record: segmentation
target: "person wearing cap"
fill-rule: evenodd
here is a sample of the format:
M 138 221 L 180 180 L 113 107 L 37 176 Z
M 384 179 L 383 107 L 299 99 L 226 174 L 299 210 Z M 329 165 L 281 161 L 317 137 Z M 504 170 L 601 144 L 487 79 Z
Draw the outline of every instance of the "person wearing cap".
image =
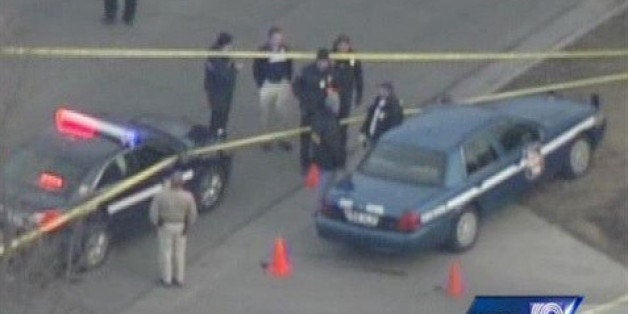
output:
M 205 63 L 205 70 L 204 85 L 211 114 L 209 128 L 211 136 L 221 139 L 225 139 L 227 134 L 227 124 L 231 107 L 236 81 L 237 73 L 240 66 L 231 59 L 226 57 L 209 57 Z M 232 51 L 233 38 L 231 34 L 224 32 L 220 32 L 211 48 L 217 51 Z
M 369 145 L 374 143 L 387 131 L 401 124 L 403 120 L 403 110 L 399 103 L 399 101 L 395 94 L 393 84 L 390 82 L 385 82 L 380 84 L 379 91 L 372 104 L 368 109 L 367 116 L 360 130 L 360 140 L 364 146 Z
M 348 60 L 337 60 L 333 63 L 338 77 L 337 84 L 339 89 L 340 103 L 339 119 L 345 119 L 350 115 L 352 106 L 358 107 L 362 104 L 363 94 L 363 74 L 362 65 L 359 60 L 352 59 Z M 339 34 L 333 43 L 332 51 L 336 53 L 353 53 L 354 51 L 351 39 L 347 34 Z M 342 142 L 346 147 L 348 127 L 346 125 L 341 128 L 342 138 Z M 353 102 L 355 94 L 355 104 Z
M 152 200 L 149 211 L 150 222 L 158 228 L 159 250 L 159 257 L 161 273 L 161 283 L 165 286 L 170 286 L 174 284 L 181 287 L 184 283 L 186 252 L 187 233 L 189 228 L 195 221 L 198 215 L 196 203 L 192 194 L 184 188 L 185 181 L 182 172 L 176 172 L 169 180 L 169 184 L 165 184 L 163 188 Z
M 293 90 L 300 103 L 301 117 L 301 127 L 309 127 L 315 114 L 324 109 L 326 102 L 339 102 L 338 90 L 335 84 L 336 80 L 335 75 L 327 49 L 322 48 L 317 51 L 316 60 L 303 68 L 301 74 L 297 77 L 293 83 Z M 309 134 L 302 134 L 300 138 L 300 158 L 302 173 L 305 174 L 309 168 L 311 160 L 310 143 L 311 138 Z M 325 117 L 331 118 L 337 120 L 337 116 L 326 115 Z
M 323 199 L 335 182 L 338 172 L 343 169 L 346 157 L 346 149 L 342 142 L 342 131 L 339 123 L 338 116 L 340 108 L 338 102 L 331 101 L 327 101 L 322 108 L 313 112 L 311 119 L 311 125 L 312 131 L 310 135 L 312 143 L 311 160 L 320 168 L 319 197 L 319 201 Z
M 105 13 L 103 19 L 103 23 L 108 25 L 114 23 L 118 9 L 118 0 L 104 0 L 104 9 Z M 137 4 L 137 0 L 125 0 L 124 10 L 122 20 L 128 25 L 132 25 L 134 21 Z
M 253 63 L 253 76 L 256 84 L 259 90 L 259 103 L 261 111 L 260 121 L 263 132 L 269 132 L 287 129 L 291 127 L 290 121 L 291 117 L 292 107 L 290 102 L 292 98 L 290 84 L 293 73 L 293 63 L 291 59 L 287 58 L 285 54 L 289 49 L 285 40 L 285 34 L 281 28 L 274 26 L 268 32 L 268 39 L 258 50 L 272 53 L 269 58 L 263 58 L 255 59 Z M 287 151 L 292 150 L 292 145 L 289 141 L 281 140 L 275 144 Z M 266 152 L 270 151 L 273 146 L 271 143 L 264 143 L 261 148 Z

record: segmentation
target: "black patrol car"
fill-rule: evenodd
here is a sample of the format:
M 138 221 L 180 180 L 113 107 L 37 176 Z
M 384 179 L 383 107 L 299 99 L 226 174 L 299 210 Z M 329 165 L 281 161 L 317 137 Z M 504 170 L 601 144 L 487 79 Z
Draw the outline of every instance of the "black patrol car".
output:
M 133 119 L 98 118 L 65 108 L 58 108 L 55 113 L 55 123 L 54 127 L 17 150 L 3 167 L 5 194 L 3 207 L 9 209 L 11 225 L 19 234 L 40 226 L 45 220 L 58 215 L 113 185 L 141 171 L 170 156 L 176 156 L 190 149 L 219 142 L 208 136 L 206 127 L 175 119 L 144 117 Z M 130 228 L 139 220 L 148 220 L 147 209 L 151 199 L 162 187 L 165 178 L 174 170 L 183 171 L 189 189 L 195 194 L 200 212 L 212 209 L 221 201 L 229 176 L 232 157 L 223 151 L 214 154 L 180 160 L 173 165 L 116 198 L 104 204 L 84 221 L 76 255 L 83 269 L 93 268 L 103 263 L 110 249 L 112 231 Z

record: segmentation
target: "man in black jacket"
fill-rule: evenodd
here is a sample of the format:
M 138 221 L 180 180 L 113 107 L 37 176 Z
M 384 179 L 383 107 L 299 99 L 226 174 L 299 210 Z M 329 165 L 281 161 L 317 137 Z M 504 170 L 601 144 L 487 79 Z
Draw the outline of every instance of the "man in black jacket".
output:
M 210 135 L 222 139 L 226 138 L 226 130 L 235 87 L 238 65 L 234 63 L 231 59 L 224 57 L 219 58 L 208 58 L 205 64 L 205 72 L 204 85 L 211 114 L 209 129 Z M 233 39 L 230 34 L 222 32 L 218 36 L 212 48 L 214 50 L 228 51 L 232 49 L 232 43 Z
M 361 128 L 361 134 L 360 139 L 363 144 L 373 144 L 387 131 L 401 124 L 403 120 L 403 111 L 394 92 L 394 88 L 391 82 L 383 82 L 380 86 L 378 95 L 371 106 L 369 107 L 366 119 Z
M 337 94 L 334 84 L 335 82 L 335 77 L 329 57 L 329 51 L 326 49 L 319 49 L 316 61 L 304 67 L 301 74 L 295 81 L 293 85 L 293 89 L 295 94 L 299 100 L 301 113 L 301 126 L 305 127 L 311 124 L 314 114 L 321 110 L 325 107 L 325 103 Z M 311 137 L 307 134 L 302 134 L 300 138 L 300 155 L 302 171 L 304 174 L 309 167 L 311 159 L 310 156 L 310 143 Z M 337 120 L 336 116 L 330 116 Z
M 292 78 L 293 71 L 292 66 L 292 60 L 288 59 L 284 54 L 288 51 L 283 30 L 277 27 L 272 27 L 268 33 L 268 41 L 258 49 L 261 51 L 274 53 L 270 58 L 260 59 L 255 59 L 253 63 L 253 74 L 256 84 L 259 89 L 259 97 L 261 113 L 260 117 L 262 130 L 268 132 L 287 129 L 291 126 L 289 122 L 292 107 L 290 103 L 291 97 L 291 90 L 290 85 Z M 291 150 L 292 146 L 289 141 L 279 141 L 277 144 L 285 150 Z M 268 151 L 273 148 L 271 144 L 267 143 L 262 145 L 263 151 Z
M 344 145 L 342 145 L 342 138 L 341 129 L 337 118 L 339 107 L 328 101 L 323 107 L 316 110 L 312 113 L 311 126 L 312 130 L 311 135 L 313 145 L 312 154 L 312 161 L 318 165 L 321 171 L 319 187 L 319 196 L 321 200 L 332 186 L 336 178 L 337 172 L 343 168 L 346 157 L 346 153 Z
M 362 65 L 360 61 L 351 59 L 352 60 L 339 60 L 335 61 L 334 66 L 338 78 L 337 83 L 339 91 L 340 103 L 339 119 L 347 118 L 350 115 L 355 93 L 355 107 L 359 107 L 362 103 L 363 91 L 363 76 Z M 340 34 L 333 43 L 333 52 L 340 53 L 353 53 L 354 51 L 350 37 L 344 34 Z M 342 142 L 346 147 L 348 126 L 342 126 Z

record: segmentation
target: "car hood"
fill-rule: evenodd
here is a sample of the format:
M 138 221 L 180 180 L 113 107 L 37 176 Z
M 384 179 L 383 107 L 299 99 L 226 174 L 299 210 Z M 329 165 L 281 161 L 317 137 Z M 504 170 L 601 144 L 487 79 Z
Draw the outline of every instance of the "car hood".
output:
M 328 194 L 328 201 L 338 204 L 341 201 L 352 201 L 354 209 L 364 210 L 369 206 L 383 207 L 384 215 L 390 217 L 397 218 L 401 216 L 409 210 L 418 209 L 438 195 L 442 193 L 444 189 L 439 187 L 413 185 L 384 180 L 379 178 L 367 176 L 357 173 L 342 179 Z

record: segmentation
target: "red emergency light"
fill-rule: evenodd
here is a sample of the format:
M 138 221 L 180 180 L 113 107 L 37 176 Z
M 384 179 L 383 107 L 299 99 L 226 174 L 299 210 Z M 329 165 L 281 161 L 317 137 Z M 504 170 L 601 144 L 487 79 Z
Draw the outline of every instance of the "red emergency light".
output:
M 64 181 L 63 178 L 57 175 L 51 173 L 45 172 L 39 176 L 39 178 L 38 183 L 39 187 L 45 190 L 50 191 L 57 191 L 62 189 L 64 185 Z
M 55 121 L 57 130 L 62 133 L 78 138 L 85 139 L 93 138 L 99 135 L 104 135 L 108 137 L 116 139 L 124 145 L 133 146 L 137 145 L 140 140 L 138 132 L 131 129 L 126 128 L 92 117 L 88 115 L 64 108 L 59 108 L 55 114 Z
M 60 132 L 74 137 L 86 139 L 94 138 L 98 132 L 94 122 L 94 119 L 85 115 L 76 113 L 76 112 L 63 108 L 59 108 L 55 114 L 55 121 L 57 130 Z

